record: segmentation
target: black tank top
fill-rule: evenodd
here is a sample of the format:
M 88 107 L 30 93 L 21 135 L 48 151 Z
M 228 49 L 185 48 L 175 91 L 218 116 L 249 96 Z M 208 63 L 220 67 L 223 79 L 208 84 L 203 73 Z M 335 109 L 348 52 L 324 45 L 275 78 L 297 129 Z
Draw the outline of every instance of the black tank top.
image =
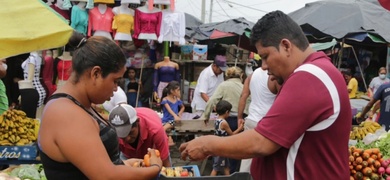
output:
M 138 91 L 138 82 L 129 82 L 127 86 L 128 90 L 133 90 Z
M 103 119 L 93 108 L 94 114 L 89 111 L 83 106 L 76 99 L 69 95 L 64 93 L 60 93 L 54 94 L 49 98 L 49 101 L 54 99 L 61 98 L 67 98 L 73 101 L 77 105 L 84 110 L 89 114 L 98 122 L 100 130 L 100 137 L 111 160 L 115 164 L 123 164 L 122 160 L 120 160 L 119 153 L 119 144 L 116 132 L 114 128 L 111 124 L 107 122 L 107 124 L 103 122 L 104 117 Z M 58 162 L 54 160 L 49 157 L 43 152 L 41 148 L 38 148 L 41 160 L 44 167 L 47 179 L 79 179 L 88 179 L 78 168 L 71 163 Z

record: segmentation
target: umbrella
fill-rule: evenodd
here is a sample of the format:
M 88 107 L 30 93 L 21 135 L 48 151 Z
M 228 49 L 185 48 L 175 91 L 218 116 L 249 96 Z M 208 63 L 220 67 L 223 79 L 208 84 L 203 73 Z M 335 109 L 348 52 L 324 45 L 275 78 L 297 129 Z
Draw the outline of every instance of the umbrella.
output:
M 361 33 L 363 32 L 376 34 L 384 39 L 385 41 L 390 42 L 390 33 L 388 33 L 390 28 L 390 12 L 381 6 L 377 0 L 345 0 L 341 1 L 331 0 L 325 1 L 318 1 L 306 4 L 304 7 L 289 14 L 290 17 L 298 23 L 306 34 L 309 34 L 317 39 L 323 38 L 328 39 L 334 38 L 341 39 L 351 33 Z
M 0 31 L 0 58 L 5 58 L 16 55 L 33 51 L 53 48 L 62 46 L 66 44 L 72 34 L 73 30 L 62 17 L 54 12 L 54 11 L 40 0 L 7 0 L 2 2 L 0 9 L 0 24 L 4 24 Z

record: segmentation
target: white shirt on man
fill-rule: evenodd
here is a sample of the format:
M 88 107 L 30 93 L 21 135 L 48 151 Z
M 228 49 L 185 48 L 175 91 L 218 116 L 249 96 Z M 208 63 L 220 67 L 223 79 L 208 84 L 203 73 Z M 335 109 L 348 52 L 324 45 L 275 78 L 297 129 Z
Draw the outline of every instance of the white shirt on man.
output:
M 205 107 L 206 107 L 206 103 L 201 96 L 201 93 L 204 93 L 208 95 L 208 97 L 211 97 L 216 89 L 218 85 L 224 81 L 224 77 L 223 73 L 217 76 L 215 74 L 212 69 L 212 65 L 209 66 L 203 70 L 199 76 L 196 87 L 194 92 L 194 96 L 191 105 L 192 108 L 198 111 L 204 111 Z

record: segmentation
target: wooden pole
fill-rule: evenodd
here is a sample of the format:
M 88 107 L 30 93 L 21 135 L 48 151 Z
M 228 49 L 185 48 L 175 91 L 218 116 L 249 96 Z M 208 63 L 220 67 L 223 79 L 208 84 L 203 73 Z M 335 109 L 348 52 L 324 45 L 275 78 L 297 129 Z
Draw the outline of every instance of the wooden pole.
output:
M 141 62 L 141 67 L 140 76 L 138 82 L 139 83 L 141 82 L 142 85 L 142 77 L 143 71 L 144 61 L 145 57 L 143 55 Z M 135 107 L 138 107 L 138 103 L 139 97 L 141 87 L 138 83 L 138 87 L 136 99 L 136 103 Z

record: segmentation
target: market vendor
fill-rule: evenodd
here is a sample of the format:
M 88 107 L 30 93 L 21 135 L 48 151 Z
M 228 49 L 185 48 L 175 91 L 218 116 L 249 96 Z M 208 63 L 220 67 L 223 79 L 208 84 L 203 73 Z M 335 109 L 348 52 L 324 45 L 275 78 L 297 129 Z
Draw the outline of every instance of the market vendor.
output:
M 206 159 L 209 155 L 216 156 L 224 156 L 230 158 L 253 158 L 251 166 L 251 175 L 254 180 L 331 179 L 349 179 L 350 175 L 348 164 L 348 145 L 351 126 L 351 110 L 346 86 L 343 77 L 337 68 L 332 64 L 331 59 L 322 52 L 317 52 L 311 48 L 307 39 L 300 26 L 286 14 L 280 11 L 273 11 L 263 16 L 253 27 L 251 35 L 251 40 L 262 58 L 262 69 L 268 70 L 268 74 L 274 76 L 282 87 L 270 109 L 253 130 L 249 130 L 229 137 L 203 136 L 181 145 L 180 150 L 183 159 L 197 160 Z
M 160 151 L 160 156 L 162 160 L 165 167 L 171 166 L 169 158 L 169 149 L 167 137 L 166 132 L 161 124 L 161 120 L 156 112 L 149 108 L 134 108 L 127 104 L 119 104 L 113 108 L 110 112 L 109 116 L 109 120 L 116 129 L 119 140 L 121 154 L 120 156 L 122 160 L 126 160 L 130 158 L 138 158 L 142 159 L 147 152 L 148 152 L 148 148 L 152 148 L 156 149 Z
M 74 32 L 68 43 L 75 48 L 73 56 L 71 76 L 61 89 L 57 90 L 51 97 L 46 105 L 42 118 L 38 140 L 39 153 L 45 172 L 47 179 L 155 179 L 161 170 L 162 162 L 153 149 L 148 150 L 151 155 L 150 160 L 150 167 L 141 168 L 126 166 L 123 164 L 130 165 L 140 160 L 134 160 L 122 161 L 119 157 L 119 144 L 115 128 L 101 117 L 91 106 L 92 103 L 100 104 L 110 98 L 116 90 L 118 81 L 122 78 L 125 71 L 125 64 L 126 60 L 122 51 L 117 44 L 113 41 L 104 37 L 94 36 L 88 39 L 79 33 Z
M 357 95 L 358 85 L 358 81 L 353 76 L 351 72 L 350 71 L 346 71 L 345 73 L 344 71 L 344 77 L 347 83 L 347 87 L 349 95 L 350 100 L 351 99 L 353 99 L 357 98 L 356 93 Z

